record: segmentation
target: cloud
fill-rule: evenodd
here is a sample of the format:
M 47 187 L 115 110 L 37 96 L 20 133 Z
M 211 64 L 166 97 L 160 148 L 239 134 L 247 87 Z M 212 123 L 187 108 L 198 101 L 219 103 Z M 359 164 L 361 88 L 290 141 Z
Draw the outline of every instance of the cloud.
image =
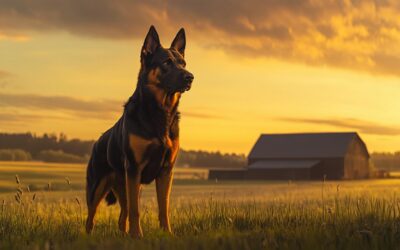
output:
M 218 115 L 211 114 L 205 113 L 191 112 L 181 111 L 182 115 L 186 117 L 196 118 L 205 119 L 225 119 L 226 117 Z
M 0 41 L 3 40 L 8 40 L 12 41 L 21 42 L 27 41 L 31 38 L 29 36 L 21 34 L 13 34 L 12 32 L 7 33 L 7 34 L 0 32 Z
M 12 75 L 11 74 L 11 73 L 8 72 L 3 70 L 0 70 L 0 80 L 5 79 L 3 78 L 7 78 Z
M 386 135 L 395 136 L 400 135 L 400 127 L 387 126 L 379 124 L 372 122 L 349 118 L 345 119 L 319 119 L 297 118 L 279 118 L 279 120 L 290 122 L 315 124 L 320 125 L 325 125 L 337 127 L 354 130 L 358 131 L 365 134 L 382 135 Z
M 36 122 L 36 121 L 52 119 L 52 120 L 56 119 L 57 120 L 64 120 L 68 118 L 62 116 L 44 115 L 32 114 L 22 113 L 16 112 L 18 113 L 6 112 L 0 112 L 0 123 L 9 124 L 22 124 L 26 125 L 26 122 Z
M 3 70 L 0 70 L 0 89 L 3 89 L 10 84 L 9 79 L 12 75 L 11 73 Z
M 108 119 L 116 117 L 118 113 L 122 113 L 122 101 L 108 100 L 100 99 L 102 100 L 88 100 L 65 96 L 46 96 L 30 94 L 19 94 L 1 93 L 0 91 L 0 107 L 18 108 L 27 110 L 32 109 L 50 111 L 60 111 L 66 114 L 77 117 L 86 118 Z
M 400 41 L 400 21 L 398 17 L 400 6 L 398 0 L 367 0 L 363 1 L 357 0 L 251 0 L 247 1 L 237 0 L 218 1 L 176 0 L 169 1 L 159 0 L 141 1 L 121 0 L 117 1 L 99 0 L 95 2 L 88 0 L 0 0 L 0 34 L 20 34 L 25 32 L 64 31 L 81 36 L 108 38 L 112 39 L 143 38 L 150 24 L 155 24 L 161 33 L 172 33 L 182 26 L 186 27 L 190 37 L 206 47 L 215 47 L 240 56 L 261 57 L 270 57 L 315 65 L 326 65 L 383 74 L 390 74 L 400 76 L 400 50 L 398 45 Z
M 124 0 L 116 1 L 98 0 L 95 2 L 88 0 L 79 1 L 77 0 L 40 0 L 36 1 L 16 0 L 0 0 L 0 31 L 6 35 L 24 31 L 66 31 L 75 34 L 85 36 L 92 36 L 112 38 L 126 38 L 148 29 L 147 25 L 143 26 L 144 23 L 152 23 L 159 15 L 157 8 L 152 8 L 150 2 L 142 3 L 139 1 L 134 1 Z
M 13 122 L 48 119 L 98 119 L 102 120 L 107 119 L 111 120 L 116 119 L 123 113 L 123 101 L 106 99 L 85 99 L 67 96 L 48 96 L 32 94 L 22 94 L 4 93 L 0 92 L 0 108 L 8 108 L 22 110 L 22 112 L 16 113 L 4 112 L 0 112 L 0 120 Z M 199 112 L 183 112 L 183 116 L 187 117 L 205 119 L 221 119 L 221 116 Z M 45 115 L 32 114 L 29 110 L 35 111 L 44 111 Z M 55 115 L 48 115 L 50 114 L 57 114 Z

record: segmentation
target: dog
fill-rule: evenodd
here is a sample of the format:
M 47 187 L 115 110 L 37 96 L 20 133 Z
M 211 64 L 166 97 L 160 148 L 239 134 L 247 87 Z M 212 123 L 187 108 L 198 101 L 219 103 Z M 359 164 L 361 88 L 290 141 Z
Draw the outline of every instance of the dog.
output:
M 121 209 L 118 224 L 121 231 L 127 233 L 127 218 L 129 222 L 129 235 L 135 238 L 143 237 L 139 216 L 139 201 L 141 185 L 150 183 L 155 179 L 159 214 L 159 222 L 162 229 L 171 233 L 169 218 L 169 199 L 173 176 L 173 167 L 176 160 L 179 148 L 179 123 L 180 115 L 178 108 L 180 98 L 183 93 L 190 90 L 194 77 L 185 67 L 186 63 L 184 59 L 186 40 L 185 32 L 183 28 L 179 30 L 171 45 L 168 49 L 161 46 L 158 34 L 155 28 L 151 26 L 146 36 L 141 52 L 140 60 L 141 64 L 136 89 L 124 106 L 123 114 L 118 121 L 95 142 L 87 168 L 87 180 L 86 193 L 88 213 L 86 224 L 87 234 L 92 231 L 94 224 L 94 219 L 98 205 L 105 198 L 109 205 L 118 202 Z

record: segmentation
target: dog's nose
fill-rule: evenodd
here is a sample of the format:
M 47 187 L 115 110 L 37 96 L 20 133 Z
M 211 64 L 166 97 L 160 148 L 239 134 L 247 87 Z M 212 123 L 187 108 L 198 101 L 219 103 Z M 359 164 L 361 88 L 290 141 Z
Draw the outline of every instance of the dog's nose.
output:
M 192 82 L 194 78 L 193 74 L 189 73 L 190 72 L 187 72 L 184 77 L 184 81 L 187 83 L 192 83 Z

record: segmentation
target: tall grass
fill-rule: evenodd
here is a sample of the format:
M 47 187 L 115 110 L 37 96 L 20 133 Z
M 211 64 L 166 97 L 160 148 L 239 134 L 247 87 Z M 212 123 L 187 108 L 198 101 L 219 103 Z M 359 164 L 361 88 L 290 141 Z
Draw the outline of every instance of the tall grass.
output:
M 63 198 L 57 201 L 48 200 L 51 192 L 37 193 L 34 200 L 32 193 L 21 193 L 21 203 L 8 198 L 4 200 L 0 212 L 0 248 L 13 248 L 18 249 L 35 248 L 67 249 L 72 248 L 123 249 L 133 247 L 137 249 L 397 249 L 400 245 L 400 199 L 394 191 L 379 195 L 371 195 L 361 192 L 351 194 L 341 194 L 338 187 L 336 193 L 324 194 L 324 198 L 306 198 L 280 197 L 269 201 L 224 199 L 216 199 L 211 196 L 195 200 L 178 200 L 173 203 L 171 218 L 174 233 L 173 237 L 166 235 L 158 229 L 156 203 L 152 200 L 146 200 L 143 205 L 141 217 L 145 238 L 139 241 L 124 236 L 118 230 L 117 222 L 119 209 L 102 205 L 96 219 L 96 225 L 92 236 L 85 235 L 83 226 L 86 212 L 82 205 L 85 201 L 80 197 Z
M 4 166 L 0 172 L 4 187 L 14 192 L 0 195 L 0 249 L 167 249 L 321 249 L 400 249 L 400 182 L 395 180 L 376 180 L 331 182 L 323 180 L 319 182 L 214 182 L 195 180 L 175 180 L 171 201 L 171 219 L 174 236 L 167 235 L 158 229 L 157 208 L 154 185 L 146 186 L 142 193 L 141 210 L 142 225 L 145 236 L 142 240 L 133 240 L 119 232 L 117 224 L 119 213 L 118 206 L 107 207 L 102 203 L 96 218 L 96 225 L 92 235 L 87 236 L 84 231 L 84 223 L 86 212 L 84 193 L 76 190 L 84 179 L 84 173 L 79 166 L 50 165 L 44 170 L 37 168 L 42 165 L 27 166 L 19 164 L 16 168 Z M 42 178 L 37 175 L 52 171 L 52 175 Z M 39 185 L 44 188 L 35 188 Z

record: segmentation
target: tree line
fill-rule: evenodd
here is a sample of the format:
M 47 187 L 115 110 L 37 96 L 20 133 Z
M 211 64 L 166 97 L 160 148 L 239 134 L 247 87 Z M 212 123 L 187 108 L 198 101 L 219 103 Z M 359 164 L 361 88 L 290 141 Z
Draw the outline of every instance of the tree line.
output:
M 37 160 L 49 162 L 85 163 L 89 158 L 94 140 L 68 139 L 66 135 L 62 133 L 58 135 L 46 133 L 42 135 L 38 135 L 29 133 L 0 133 L 0 160 L 22 161 Z M 216 167 L 241 167 L 246 165 L 246 159 L 244 154 L 229 154 L 217 152 L 211 152 L 199 150 L 187 150 L 181 149 L 177 161 L 177 166 Z M 388 170 L 400 170 L 400 151 L 393 153 L 371 153 L 371 159 L 376 168 Z
M 0 160 L 22 161 L 37 160 L 48 162 L 86 163 L 91 153 L 92 147 L 95 141 L 93 140 L 68 139 L 66 135 L 62 133 L 58 135 L 46 133 L 42 135 L 38 135 L 29 133 L 0 133 Z M 246 159 L 243 154 L 225 154 L 218 152 L 213 152 L 189 150 L 185 150 L 181 149 L 177 161 L 177 166 L 216 167 L 240 167 L 245 165 Z
M 376 152 L 371 154 L 371 159 L 376 168 L 385 170 L 390 171 L 396 170 L 400 170 L 400 151 L 398 151 L 393 153 L 385 152 Z

